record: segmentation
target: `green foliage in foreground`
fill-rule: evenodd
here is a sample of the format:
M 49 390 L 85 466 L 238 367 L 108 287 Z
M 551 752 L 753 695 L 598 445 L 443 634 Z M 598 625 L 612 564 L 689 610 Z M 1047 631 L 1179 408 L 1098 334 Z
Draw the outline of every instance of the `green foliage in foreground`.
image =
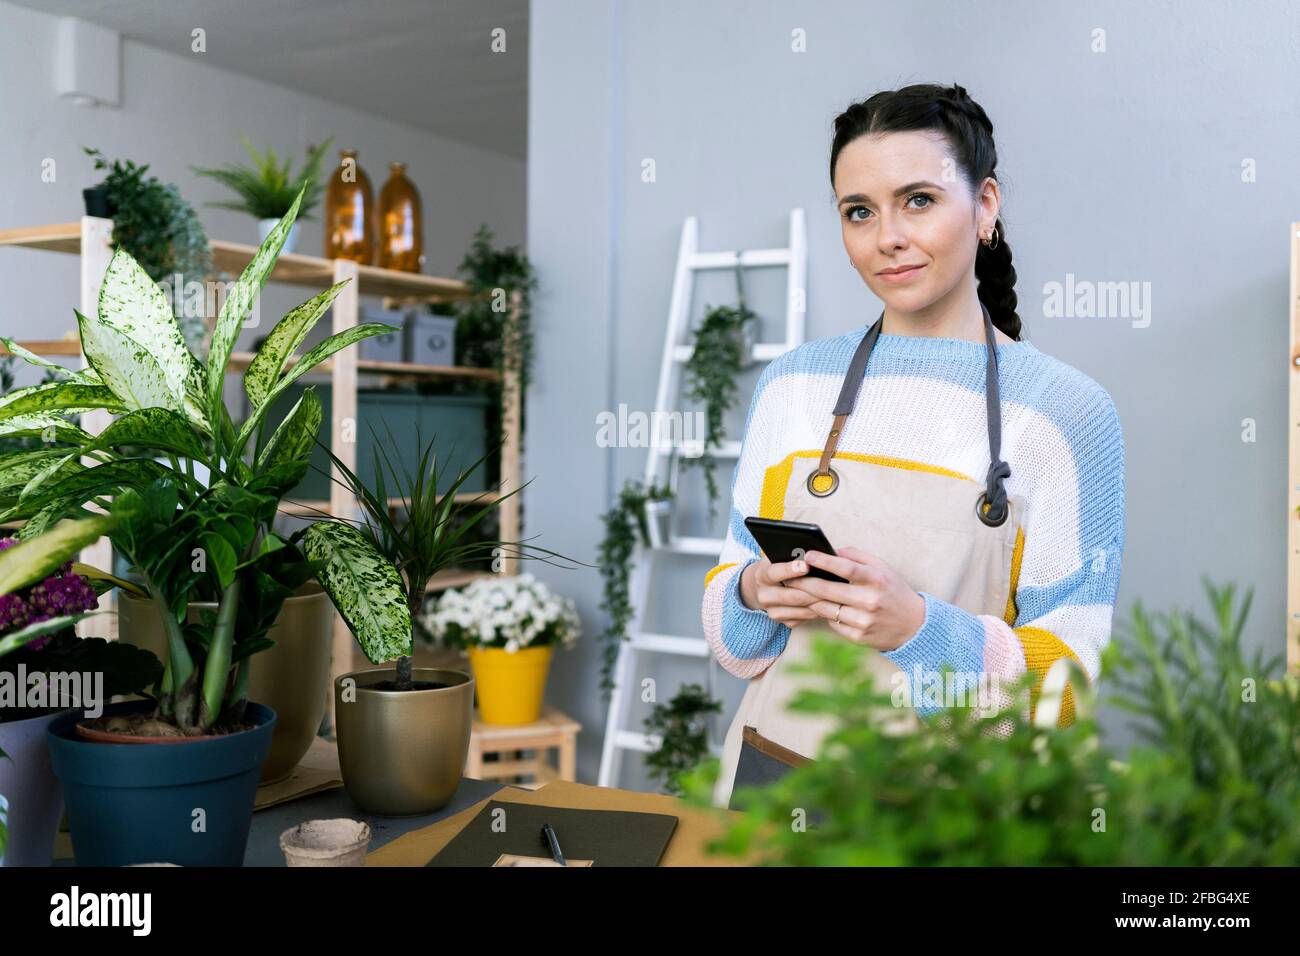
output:
M 1101 688 L 1115 691 L 1108 701 L 1138 716 L 1141 741 L 1121 764 L 1099 741 L 1091 690 L 1079 695 L 1078 720 L 1066 728 L 1040 728 L 1027 719 L 1029 676 L 1015 687 L 1016 705 L 992 717 L 970 708 L 944 710 L 914 734 L 886 735 L 872 718 L 872 708 L 889 698 L 874 690 L 858 656 L 873 652 L 828 636 L 815 644 L 815 668 L 829 677 L 826 692 L 806 692 L 794 704 L 797 710 L 842 714 L 840 728 L 826 740 L 817 760 L 767 787 L 737 790 L 750 801 L 709 851 L 727 854 L 753 853 L 765 863 L 795 865 L 1296 865 L 1300 856 L 1300 680 L 1279 674 L 1280 659 L 1247 658 L 1240 643 L 1252 593 L 1238 605 L 1233 586 L 1218 588 L 1205 581 L 1214 616 L 1209 626 L 1187 612 L 1150 615 L 1139 605 L 1103 659 Z M 707 807 L 719 765 L 714 758 L 683 779 L 688 801 Z M 1001 721 L 1009 736 L 992 733 Z

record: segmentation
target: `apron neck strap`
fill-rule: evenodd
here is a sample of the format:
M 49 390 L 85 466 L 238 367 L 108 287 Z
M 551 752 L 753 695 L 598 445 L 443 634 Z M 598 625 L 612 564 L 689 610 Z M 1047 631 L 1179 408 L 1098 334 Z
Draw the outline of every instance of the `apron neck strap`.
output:
M 986 488 L 977 501 L 976 513 L 985 525 L 998 526 L 1005 521 L 1009 510 L 1004 481 L 1010 474 L 1009 465 L 1000 458 L 1001 430 L 1000 397 L 998 381 L 998 369 L 994 328 L 988 309 L 981 300 L 987 346 L 986 379 L 986 410 L 990 451 L 990 465 L 986 479 Z M 871 353 L 881 332 L 884 314 L 883 309 L 881 315 L 866 333 L 854 352 L 834 409 L 834 420 L 819 462 L 816 475 L 830 476 L 830 462 L 837 447 L 845 423 L 855 404 Z

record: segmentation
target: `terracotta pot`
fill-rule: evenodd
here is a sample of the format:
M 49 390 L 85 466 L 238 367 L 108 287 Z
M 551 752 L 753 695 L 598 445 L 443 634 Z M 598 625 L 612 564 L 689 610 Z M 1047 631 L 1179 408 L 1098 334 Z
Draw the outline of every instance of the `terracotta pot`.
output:
M 248 697 L 272 707 L 277 716 L 270 754 L 263 765 L 261 783 L 271 783 L 287 778 L 307 751 L 319 729 L 327 701 L 334 608 L 327 594 L 313 581 L 285 602 L 280 614 L 267 636 L 276 645 L 253 656 Z M 167 660 L 167 644 L 162 620 L 152 603 L 119 591 L 119 639 L 154 652 L 161 660 Z M 216 611 L 214 602 L 190 603 L 190 619 L 197 621 L 202 610 Z
M 473 715 L 474 680 L 468 674 L 454 670 L 413 668 L 412 679 L 446 685 L 438 688 L 406 691 L 379 689 L 376 685 L 396 679 L 395 668 L 346 673 L 335 680 L 335 713 L 339 759 L 344 785 L 354 803 L 363 810 L 386 815 L 408 815 L 428 813 L 445 807 L 459 787 L 467 759 Z

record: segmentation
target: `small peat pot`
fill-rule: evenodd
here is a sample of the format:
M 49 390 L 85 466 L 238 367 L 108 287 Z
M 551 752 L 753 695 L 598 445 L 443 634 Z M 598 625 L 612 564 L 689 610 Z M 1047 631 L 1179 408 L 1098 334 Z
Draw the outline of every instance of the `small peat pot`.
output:
M 366 853 L 371 837 L 370 827 L 365 822 L 344 818 L 307 821 L 284 831 L 280 837 L 280 845 L 288 867 L 356 867 L 364 865 Z
M 242 866 L 261 766 L 269 751 L 276 718 L 273 709 L 250 702 L 244 716 L 253 728 L 225 735 L 170 739 L 171 743 L 104 743 L 79 736 L 75 725 L 84 718 L 80 712 L 65 713 L 48 726 L 47 737 L 54 771 L 63 786 L 75 862 L 81 866 L 121 866 L 145 863 L 172 863 L 182 866 Z M 131 701 L 105 707 L 105 717 L 149 712 L 152 701 Z
M 8 843 L 4 859 L 7 866 L 51 866 L 53 859 L 53 845 L 63 810 L 63 794 L 51 765 L 46 732 L 51 722 L 69 711 L 64 710 L 0 724 L 0 751 L 9 756 L 0 759 L 0 793 L 7 797 L 10 805 Z
M 414 690 L 394 690 L 396 669 L 388 668 L 344 674 L 335 680 L 335 719 L 341 774 L 350 799 L 362 810 L 383 815 L 400 816 L 428 813 L 445 807 L 459 787 L 467 758 L 473 714 L 474 680 L 462 671 L 432 668 L 412 668 Z

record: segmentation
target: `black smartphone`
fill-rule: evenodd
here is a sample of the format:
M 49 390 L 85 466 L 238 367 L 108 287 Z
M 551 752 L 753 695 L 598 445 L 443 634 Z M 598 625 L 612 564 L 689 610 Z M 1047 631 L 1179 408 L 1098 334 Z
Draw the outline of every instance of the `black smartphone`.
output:
M 790 562 L 802 558 L 806 552 L 814 550 L 833 555 L 835 552 L 818 524 L 751 517 L 745 517 L 745 524 L 769 560 L 774 563 Z M 835 582 L 850 583 L 845 579 L 832 573 L 809 564 L 807 575 Z

